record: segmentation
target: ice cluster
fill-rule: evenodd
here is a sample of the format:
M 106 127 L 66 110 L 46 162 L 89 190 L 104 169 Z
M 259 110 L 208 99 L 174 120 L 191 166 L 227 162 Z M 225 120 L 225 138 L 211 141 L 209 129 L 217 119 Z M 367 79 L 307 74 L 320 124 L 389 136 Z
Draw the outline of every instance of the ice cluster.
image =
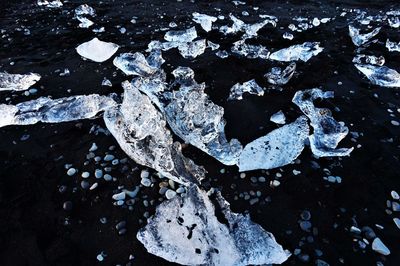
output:
M 211 16 L 205 14 L 197 13 L 199 12 L 195 12 L 191 15 L 193 16 L 193 21 L 200 24 L 203 29 L 207 32 L 211 31 L 212 27 L 212 23 L 217 21 L 217 17 Z

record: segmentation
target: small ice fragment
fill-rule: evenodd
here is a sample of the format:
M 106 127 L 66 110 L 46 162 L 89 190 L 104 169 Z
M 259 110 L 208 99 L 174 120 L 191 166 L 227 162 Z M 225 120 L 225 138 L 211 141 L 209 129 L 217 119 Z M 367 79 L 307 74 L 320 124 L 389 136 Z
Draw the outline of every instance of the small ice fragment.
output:
M 243 99 L 243 95 L 245 92 L 259 96 L 263 96 L 264 94 L 264 89 L 258 85 L 256 81 L 253 78 L 252 80 L 245 82 L 242 84 L 238 83 L 236 84 L 231 88 L 228 100 L 241 100 Z
M 218 56 L 218 57 L 223 59 L 228 57 L 229 55 L 227 51 L 223 50 L 224 51 L 218 51 L 216 52 L 216 56 Z
M 306 43 L 290 46 L 290 47 L 279 50 L 271 54 L 269 58 L 272 60 L 289 62 L 290 61 L 294 61 L 301 60 L 305 62 L 307 62 L 312 56 L 316 56 L 317 55 L 324 50 L 323 49 L 323 48 L 319 46 L 321 44 L 318 42 L 304 42 Z
M 212 51 L 219 49 L 220 45 L 216 43 L 210 42 L 212 41 L 207 41 L 207 48 L 211 48 Z
M 377 237 L 373 240 L 372 245 L 372 249 L 378 253 L 379 253 L 386 256 L 389 255 L 390 255 L 390 251 L 382 241 Z
M 236 42 L 232 45 L 231 51 L 234 53 L 245 56 L 246 57 L 251 59 L 258 58 L 264 59 L 268 59 L 270 54 L 269 50 L 265 47 L 261 45 L 253 45 L 247 44 L 246 45 L 245 40 L 240 40 Z
M 148 224 L 137 233 L 137 238 L 150 253 L 163 258 L 169 261 L 185 265 L 233 265 L 242 266 L 247 265 L 280 264 L 287 260 L 290 254 L 279 245 L 272 234 L 266 231 L 259 225 L 252 222 L 249 217 L 231 212 L 229 205 L 218 192 L 217 197 L 219 207 L 228 224 L 221 223 L 217 217 L 214 205 L 206 193 L 195 186 L 190 186 L 187 192 L 181 197 L 176 196 L 169 200 L 162 203 L 157 207 L 155 215 L 148 220 Z
M 366 43 L 380 32 L 381 27 L 376 28 L 372 31 L 370 33 L 364 34 L 360 34 L 360 30 L 351 25 L 349 25 L 349 34 L 351 38 L 353 43 L 357 46 L 360 46 Z
M 258 23 L 252 24 L 247 24 L 242 21 L 231 14 L 230 17 L 233 22 L 233 26 L 224 26 L 220 27 L 219 31 L 226 35 L 229 34 L 233 34 L 239 32 L 244 32 L 244 34 L 242 37 L 243 40 L 257 36 L 257 32 L 266 25 L 270 24 L 274 27 L 276 27 L 276 18 L 267 18 L 263 21 Z
M 13 105 L 0 104 L 0 112 L 2 116 L 0 119 L 0 127 L 11 125 L 28 125 L 40 122 L 47 123 L 55 123 L 72 121 L 82 119 L 92 118 L 98 113 L 117 104 L 114 100 L 115 95 L 107 96 L 102 96 L 95 94 L 91 95 L 84 95 L 55 99 L 51 99 L 47 97 L 43 97 L 33 100 Z
M 294 63 L 289 64 L 284 70 L 278 67 L 273 67 L 270 72 L 264 75 L 265 79 L 266 77 L 267 79 L 270 84 L 279 85 L 283 85 L 287 84 L 292 77 L 295 71 L 296 67 L 296 63 L 292 62 Z
M 78 16 L 86 15 L 94 17 L 95 15 L 96 17 L 96 13 L 94 9 L 95 8 L 93 8 L 86 4 L 83 4 L 75 8 L 75 15 Z
M 286 122 L 286 118 L 283 112 L 281 110 L 276 113 L 275 113 L 271 116 L 270 121 L 271 121 L 277 124 L 285 124 Z
M 355 67 L 362 73 L 370 80 L 372 84 L 385 87 L 400 87 L 400 73 L 393 69 L 391 69 L 385 66 L 378 66 L 363 64 L 355 64 Z
M 211 30 L 213 21 L 214 22 L 218 20 L 216 19 L 218 18 L 204 14 L 201 14 L 197 12 L 195 12 L 191 15 L 193 15 L 193 21 L 200 24 L 203 29 L 207 32 L 208 32 Z
M 23 74 L 10 74 L 6 72 L 0 72 L 0 91 L 12 90 L 15 91 L 23 91 L 28 89 L 42 78 L 40 75 L 35 73 Z
M 169 31 L 165 34 L 164 39 L 169 42 L 179 42 L 177 43 L 191 42 L 195 39 L 197 38 L 197 33 L 195 27 L 192 27 L 186 30 Z
M 241 154 L 238 162 L 239 170 L 240 172 L 260 169 L 270 169 L 286 165 L 294 161 L 301 153 L 304 148 L 305 142 L 309 134 L 309 127 L 307 123 L 307 118 L 304 116 L 300 116 L 296 121 L 272 131 L 266 135 L 257 139 L 246 145 Z
M 314 18 L 312 21 L 313 26 L 317 27 L 318 26 L 319 26 L 321 22 L 318 18 Z
M 390 27 L 395 28 L 399 28 L 400 26 L 400 18 L 398 17 L 390 17 L 392 18 L 388 18 L 388 22 Z
M 68 177 L 69 176 L 74 176 L 72 175 L 76 174 L 77 170 L 74 168 L 69 168 L 67 172 Z
M 398 218 L 393 218 L 393 220 L 397 228 L 400 229 L 400 219 Z
M 348 133 L 348 128 L 342 123 L 338 122 L 333 118 L 330 110 L 325 108 L 319 108 L 315 107 L 313 101 L 317 99 L 324 99 L 333 98 L 334 96 L 332 91 L 323 92 L 322 90 L 316 88 L 303 91 L 297 91 L 292 100 L 310 120 L 314 131 L 309 137 L 311 149 L 313 154 L 319 157 L 348 156 L 354 148 L 342 148 L 336 149 L 338 144 Z
M 398 200 L 400 199 L 400 195 L 395 191 L 393 191 L 395 190 L 391 191 L 391 195 L 393 199 Z
M 165 193 L 165 195 L 168 200 L 174 198 L 176 195 L 177 194 L 174 190 L 168 189 Z
M 204 39 L 186 43 L 181 43 L 178 47 L 178 49 L 181 55 L 185 58 L 191 59 L 196 57 L 204 53 L 206 48 L 206 40 Z
M 124 53 L 114 58 L 113 63 L 115 66 L 121 70 L 127 75 L 149 76 L 154 74 L 158 69 L 159 66 L 154 66 L 150 65 L 148 61 L 142 53 L 137 52 L 133 54 L 131 53 Z M 160 66 L 164 61 L 160 54 L 161 59 Z
M 77 18 L 80 22 L 80 24 L 78 26 L 81 28 L 88 28 L 94 24 L 94 22 L 87 18 L 86 17 L 82 17 L 78 16 Z
M 103 86 L 107 86 L 112 87 L 112 84 L 110 80 L 105 77 L 104 78 L 101 85 Z
M 294 38 L 293 34 L 289 33 L 290 32 L 286 32 L 281 36 L 285 39 L 292 40 Z
M 112 197 L 113 199 L 117 201 L 120 200 L 124 200 L 126 195 L 124 191 L 122 191 L 122 192 L 114 194 Z
M 119 46 L 116 44 L 109 42 L 104 42 L 96 38 L 91 39 L 93 40 L 83 43 L 76 48 L 78 54 L 82 56 L 95 62 L 103 62 L 107 60 L 118 50 Z
M 392 42 L 388 39 L 387 38 L 386 44 L 387 45 L 385 45 L 387 49 L 391 52 L 393 51 L 400 52 L 400 41 L 399 43 L 393 42 Z
M 361 54 L 357 54 L 353 59 L 352 62 L 358 64 L 368 64 L 381 66 L 385 64 L 385 58 L 382 56 L 377 57 L 377 56 Z
M 63 3 L 59 0 L 48 1 L 46 0 L 38 0 L 37 2 L 38 6 L 44 6 L 50 8 L 58 8 L 63 6 Z

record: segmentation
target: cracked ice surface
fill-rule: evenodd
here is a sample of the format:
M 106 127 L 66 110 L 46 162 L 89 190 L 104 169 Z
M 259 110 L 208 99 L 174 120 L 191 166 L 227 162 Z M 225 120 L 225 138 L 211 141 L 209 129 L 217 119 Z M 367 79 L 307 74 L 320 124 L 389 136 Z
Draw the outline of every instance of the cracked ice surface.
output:
M 296 61 L 301 60 L 305 62 L 306 62 L 312 57 L 317 55 L 324 50 L 323 49 L 323 48 L 319 46 L 321 44 L 318 42 L 304 42 L 306 43 L 290 46 L 290 47 L 279 50 L 271 54 L 269 58 L 272 60 L 289 62 L 292 61 Z
M 176 197 L 162 203 L 157 207 L 155 215 L 148 220 L 148 224 L 137 233 L 137 239 L 144 245 L 148 252 L 172 262 L 187 265 L 242 265 L 280 264 L 287 260 L 289 256 L 277 242 L 272 234 L 266 231 L 259 225 L 252 222 L 249 217 L 231 212 L 228 204 L 218 193 L 217 200 L 220 209 L 228 222 L 228 226 L 218 221 L 215 208 L 206 192 L 201 190 L 196 186 L 191 186 L 183 197 Z
M 300 155 L 305 146 L 305 142 L 309 135 L 309 128 L 306 116 L 301 116 L 294 122 L 274 130 L 266 135 L 255 140 L 245 146 L 238 162 L 239 172 L 261 169 L 270 169 L 280 167 L 291 163 Z
M 351 25 L 349 25 L 349 36 L 351 37 L 352 41 L 356 46 L 360 46 L 366 43 L 380 32 L 381 27 L 376 28 L 372 31 L 369 33 L 364 34 L 360 34 L 360 30 Z
M 138 88 L 127 81 L 122 83 L 124 90 L 124 96 L 122 104 L 109 109 L 104 114 L 104 118 L 107 128 L 115 138 L 124 152 L 137 163 L 154 169 L 166 177 L 182 184 L 194 183 L 198 184 L 205 175 L 205 169 L 196 165 L 189 159 L 183 156 L 181 152 L 181 147 L 178 142 L 174 143 L 170 132 L 166 127 L 166 123 L 163 117 L 151 103 L 149 98 L 139 92 Z
M 204 39 L 200 39 L 202 40 L 192 41 L 194 42 L 183 43 L 178 46 L 178 49 L 181 55 L 185 58 L 190 59 L 195 58 L 200 55 L 204 53 L 207 46 L 206 44 L 206 40 Z
M 103 62 L 107 60 L 118 50 L 119 46 L 116 44 L 109 42 L 104 42 L 96 38 L 91 39 L 93 40 L 83 43 L 76 48 L 78 54 L 85 58 L 89 59 L 95 62 Z
M 362 73 L 370 80 L 372 84 L 385 87 L 400 87 L 400 73 L 393 69 L 391 69 L 385 66 L 376 66 L 364 64 L 355 64 L 355 67 Z
M 28 125 L 40 122 L 49 123 L 55 123 L 72 121 L 82 119 L 92 118 L 98 113 L 116 105 L 114 99 L 115 95 L 107 96 L 102 96 L 95 94 L 85 95 L 74 96 L 56 99 L 52 99 L 47 97 L 43 97 L 14 105 L 0 104 L 0 112 L 2 116 L 0 119 L 0 127 L 11 125 Z
M 309 137 L 311 149 L 313 154 L 319 157 L 348 156 L 354 148 L 336 148 L 339 143 L 348 133 L 348 129 L 343 122 L 338 122 L 333 118 L 330 110 L 325 108 L 319 108 L 315 107 L 313 101 L 317 99 L 324 99 L 333 98 L 334 96 L 332 91 L 323 92 L 322 90 L 316 88 L 297 92 L 296 93 L 292 100 L 310 120 L 314 131 Z
M 6 72 L 0 72 L 0 91 L 12 90 L 15 91 L 21 91 L 29 89 L 29 88 L 41 79 L 40 75 L 35 73 L 23 74 L 10 74 Z
M 283 70 L 279 67 L 273 67 L 270 72 L 264 75 L 267 79 L 270 84 L 277 85 L 283 85 L 287 84 L 292 77 L 295 71 L 296 67 L 296 62 L 295 64 L 294 62 L 289 65 Z
M 207 32 L 211 31 L 212 27 L 212 23 L 217 21 L 217 18 L 213 16 L 208 16 L 210 15 L 203 14 L 196 12 L 195 11 L 192 15 L 193 17 L 193 21 L 200 24 L 203 29 Z
M 241 100 L 243 99 L 243 95 L 245 92 L 259 96 L 263 96 L 264 94 L 264 89 L 258 85 L 254 79 L 251 80 L 246 82 L 242 84 L 238 83 L 233 86 L 230 91 L 230 96 L 229 94 L 228 100 Z

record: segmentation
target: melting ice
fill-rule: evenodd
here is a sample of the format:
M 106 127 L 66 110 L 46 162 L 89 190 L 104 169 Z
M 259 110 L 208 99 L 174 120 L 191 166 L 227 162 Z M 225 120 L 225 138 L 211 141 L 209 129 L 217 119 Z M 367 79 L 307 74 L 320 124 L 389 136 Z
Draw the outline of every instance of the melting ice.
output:
M 6 72 L 0 72 L 0 91 L 12 90 L 17 91 L 21 91 L 29 89 L 29 88 L 41 79 L 40 75 L 35 73 L 23 74 L 10 74 Z
M 362 73 L 370 80 L 372 84 L 385 87 L 400 87 L 400 73 L 393 69 L 391 69 L 385 66 L 378 66 L 363 64 L 355 64 L 356 68 Z
M 392 42 L 388 39 L 387 38 L 386 44 L 387 45 L 385 45 L 387 49 L 391 52 L 393 51 L 400 52 L 400 41 L 399 43 L 393 42 Z
M 302 60 L 302 61 L 306 62 L 312 57 L 317 55 L 324 50 L 323 49 L 323 48 L 319 46 L 321 44 L 318 42 L 304 42 L 306 43 L 290 46 L 290 47 L 279 50 L 271 54 L 269 58 L 272 60 L 289 62 L 292 61 Z
M 270 84 L 279 85 L 283 85 L 287 84 L 292 77 L 295 71 L 296 67 L 296 62 L 295 64 L 294 62 L 289 65 L 283 70 L 279 67 L 273 67 L 270 72 L 264 75 L 265 79 L 266 77 L 267 79 Z
M 89 59 L 95 62 L 103 62 L 107 60 L 118 50 L 119 46 L 116 44 L 109 42 L 104 42 L 96 38 L 91 39 L 93 40 L 83 43 L 76 48 L 78 54 L 85 58 Z
M 351 25 L 349 25 L 349 34 L 351 38 L 353 43 L 357 46 L 360 46 L 366 43 L 380 32 L 381 27 L 376 28 L 372 31 L 369 33 L 364 34 L 360 34 L 360 30 Z
M 218 20 L 216 19 L 218 18 L 204 14 L 201 14 L 197 12 L 195 12 L 191 15 L 193 15 L 193 21 L 200 24 L 203 29 L 207 32 L 208 32 L 211 30 L 213 21 L 214 22 Z
M 258 85 L 256 81 L 253 78 L 252 80 L 245 82 L 242 84 L 238 83 L 233 86 L 230 91 L 230 96 L 229 94 L 228 100 L 241 100 L 243 99 L 243 95 L 245 92 L 259 96 L 263 96 L 264 94 L 264 89 Z
M 239 32 L 244 32 L 242 39 L 246 39 L 251 38 L 257 36 L 257 32 L 266 25 L 270 24 L 274 27 L 276 27 L 276 17 L 275 19 L 271 18 L 268 18 L 261 22 L 253 24 L 247 24 L 245 23 L 241 20 L 232 15 L 230 15 L 230 19 L 234 22 L 232 26 L 224 26 L 220 27 L 220 32 L 221 32 L 226 35 L 229 34 L 233 34 Z
M 358 64 L 368 64 L 381 66 L 385 64 L 385 58 L 382 56 L 377 57 L 377 56 L 370 55 L 358 54 L 353 58 L 352 62 Z
M 59 0 L 48 1 L 46 0 L 38 0 L 37 2 L 38 6 L 44 6 L 50 8 L 58 8 L 63 6 L 63 3 Z
M 251 59 L 258 58 L 264 59 L 268 59 L 270 54 L 269 50 L 265 47 L 261 45 L 253 45 L 247 44 L 246 45 L 245 40 L 240 40 L 236 42 L 232 46 L 231 50 L 232 52 L 246 57 Z

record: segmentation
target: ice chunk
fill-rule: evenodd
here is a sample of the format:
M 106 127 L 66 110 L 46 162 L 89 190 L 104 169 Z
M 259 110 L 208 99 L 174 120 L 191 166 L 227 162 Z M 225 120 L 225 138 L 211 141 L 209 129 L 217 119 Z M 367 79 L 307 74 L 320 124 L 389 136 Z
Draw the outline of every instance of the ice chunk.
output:
M 103 62 L 107 60 L 118 50 L 119 46 L 116 44 L 109 42 L 104 42 L 96 38 L 91 39 L 93 40 L 83 43 L 76 48 L 78 54 L 85 58 L 89 59 L 96 62 Z
M 107 96 L 102 96 L 95 94 L 83 95 L 56 99 L 52 99 L 48 97 L 43 97 L 33 100 L 13 105 L 0 104 L 0 112 L 2 116 L 0 119 L 0 127 L 11 125 L 28 125 L 40 122 L 47 123 L 55 123 L 72 121 L 82 119 L 92 118 L 98 113 L 116 105 L 114 99 L 115 95 Z
M 242 84 L 238 83 L 233 86 L 230 91 L 230 96 L 229 94 L 228 100 L 242 100 L 243 98 L 243 94 L 246 92 L 259 96 L 263 96 L 264 94 L 264 89 L 258 85 L 256 81 L 253 78 L 252 80 L 245 82 Z
M 372 31 L 369 33 L 364 34 L 360 34 L 360 30 L 351 25 L 349 25 L 349 34 L 351 38 L 353 43 L 357 46 L 360 46 L 366 43 L 380 32 L 381 27 L 376 28 Z
M 247 24 L 242 21 L 231 14 L 230 17 L 233 22 L 233 26 L 224 26 L 220 27 L 220 32 L 221 32 L 226 35 L 229 34 L 233 34 L 239 32 L 244 32 L 242 39 L 246 39 L 251 38 L 257 36 L 257 32 L 266 25 L 270 24 L 274 27 L 276 27 L 276 17 L 275 19 L 271 18 L 266 19 L 261 22 L 253 24 Z
M 318 42 L 304 42 L 306 43 L 290 46 L 290 47 L 279 50 L 271 54 L 269 58 L 272 60 L 289 62 L 290 61 L 296 61 L 301 60 L 305 62 L 307 62 L 312 56 L 316 56 L 317 55 L 324 50 L 323 49 L 323 48 L 319 46 L 321 44 Z
M 75 8 L 75 16 L 86 16 L 84 15 L 92 16 L 92 17 L 96 16 L 96 14 L 95 9 L 86 4 L 83 4 Z
M 197 12 L 195 12 L 191 15 L 193 15 L 193 21 L 200 24 L 203 29 L 207 32 L 208 32 L 211 30 L 213 21 L 214 22 L 217 21 L 217 17 L 211 16 L 205 14 L 201 14 Z
M 185 43 L 190 42 L 197 38 L 197 33 L 195 27 L 192 27 L 186 30 L 177 30 L 169 31 L 165 34 L 164 39 L 169 42 Z
M 386 44 L 387 45 L 385 45 L 387 49 L 391 52 L 393 51 L 400 52 L 400 41 L 399 43 L 393 42 L 392 42 L 388 39 L 387 38 Z
M 305 116 L 301 116 L 294 122 L 272 131 L 266 135 L 257 139 L 246 145 L 239 159 L 238 164 L 240 172 L 261 169 L 270 169 L 283 166 L 289 164 L 299 156 L 304 148 L 305 142 L 309 135 L 309 127 L 307 123 L 307 119 Z
M 391 254 L 389 253 L 391 253 L 388 247 L 377 237 L 373 240 L 372 247 L 372 249 L 378 253 L 379 253 L 386 256 Z
M 207 48 L 209 48 L 213 51 L 219 49 L 220 47 L 220 45 L 216 43 L 210 42 L 212 41 L 207 41 Z
M 246 57 L 251 59 L 258 58 L 264 59 L 268 59 L 269 57 L 270 51 L 269 53 L 268 49 L 261 45 L 250 45 L 245 43 L 245 40 L 239 40 L 233 44 L 233 47 L 231 48 L 232 52 Z
M 164 61 L 161 56 L 161 51 L 156 51 L 152 53 L 153 57 L 157 53 L 159 57 L 157 62 L 153 60 L 150 64 L 151 58 L 146 59 L 142 53 L 137 52 L 133 54 L 131 53 L 124 53 L 114 58 L 113 63 L 116 67 L 120 69 L 127 75 L 136 75 L 146 77 L 154 74 L 158 70 L 160 66 Z
M 46 0 L 38 0 L 37 2 L 38 6 L 44 6 L 50 8 L 58 8 L 63 6 L 63 3 L 59 0 L 48 1 Z
M 393 18 L 388 18 L 388 22 L 390 27 L 397 28 L 399 28 L 400 26 L 400 21 L 399 17 L 391 17 Z
M 385 64 L 385 58 L 382 56 L 377 57 L 377 56 L 370 55 L 358 54 L 353 58 L 352 62 L 358 64 L 369 64 L 381 66 Z
M 206 41 L 205 39 L 201 39 L 193 42 L 183 43 L 178 46 L 178 49 L 181 55 L 185 58 L 190 58 L 188 59 L 195 58 L 204 53 L 206 48 Z
M 17 91 L 21 91 L 29 89 L 30 87 L 40 80 L 41 76 L 40 75 L 35 73 L 23 74 L 10 74 L 6 72 L 0 72 L 0 91 L 12 90 Z
M 228 205 L 219 194 L 217 202 L 228 224 L 222 224 L 217 218 L 215 208 L 207 194 L 195 186 L 191 186 L 183 197 L 176 197 L 162 203 L 157 207 L 155 215 L 148 220 L 148 224 L 137 233 L 137 239 L 144 245 L 148 252 L 172 262 L 184 265 L 234 265 L 238 266 L 242 265 L 278 264 L 283 263 L 289 256 L 277 242 L 272 234 L 266 231 L 259 225 L 252 222 L 249 217 L 231 212 Z
M 152 168 L 159 172 L 164 176 L 181 184 L 198 183 L 205 177 L 205 169 L 196 165 L 190 160 L 183 156 L 181 152 L 181 147 L 178 142 L 174 143 L 170 132 L 166 127 L 166 122 L 163 117 L 151 103 L 147 96 L 140 93 L 135 82 L 131 83 L 125 80 L 122 84 L 124 91 L 124 96 L 122 104 L 113 108 L 108 109 L 104 114 L 104 118 L 107 128 L 115 138 L 124 152 L 132 159 L 139 164 Z
M 286 118 L 283 112 L 281 110 L 276 113 L 275 113 L 271 116 L 270 121 L 271 121 L 277 124 L 285 124 L 286 122 Z
M 280 67 L 273 67 L 270 72 L 264 75 L 265 79 L 266 77 L 267 79 L 270 84 L 279 85 L 283 85 L 287 84 L 292 77 L 295 71 L 296 67 L 296 63 L 292 62 L 294 63 L 289 64 L 283 71 Z
M 338 144 L 348 133 L 348 129 L 342 122 L 338 122 L 333 118 L 330 110 L 325 108 L 319 108 L 315 107 L 313 101 L 317 99 L 324 99 L 333 98 L 334 96 L 332 91 L 324 92 L 317 88 L 296 92 L 292 100 L 310 120 L 314 130 L 313 134 L 309 137 L 311 149 L 314 154 L 319 157 L 348 156 L 354 148 L 336 148 Z
M 81 22 L 79 25 L 80 28 L 88 28 L 94 24 L 94 22 L 89 19 L 85 17 L 80 17 L 80 16 L 76 18 Z
M 364 64 L 355 64 L 356 68 L 362 73 L 370 80 L 372 84 L 385 87 L 400 87 L 400 73 L 393 69 L 391 69 L 385 66 L 376 66 Z

